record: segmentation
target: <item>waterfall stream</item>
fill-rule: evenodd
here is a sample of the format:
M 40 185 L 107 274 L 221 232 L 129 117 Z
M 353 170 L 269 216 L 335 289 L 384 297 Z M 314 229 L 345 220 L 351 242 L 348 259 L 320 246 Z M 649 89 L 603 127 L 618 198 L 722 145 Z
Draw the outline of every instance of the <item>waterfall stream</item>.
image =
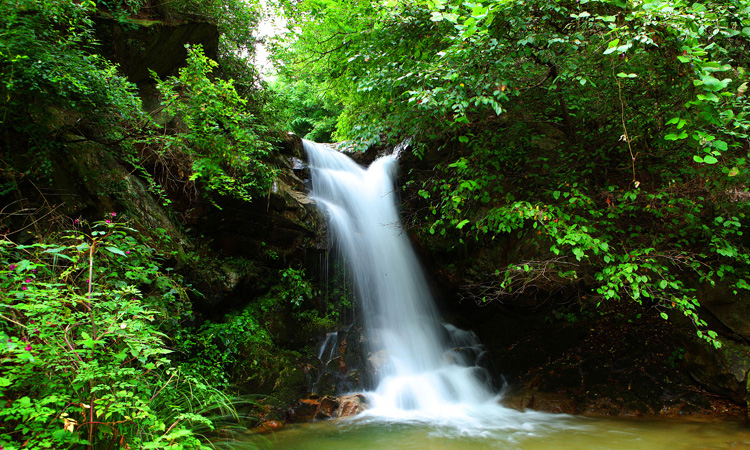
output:
M 347 262 L 352 274 L 371 354 L 379 363 L 375 377 L 375 389 L 367 394 L 373 407 L 366 414 L 371 417 L 390 418 L 397 420 L 464 421 L 477 427 L 477 416 L 495 423 L 501 415 L 506 426 L 508 417 L 522 414 L 498 405 L 498 395 L 488 386 L 486 371 L 474 365 L 479 345 L 474 334 L 448 325 L 442 325 L 424 274 L 399 220 L 395 187 L 397 160 L 393 155 L 382 156 L 365 169 L 344 155 L 326 145 L 305 141 L 304 145 L 312 174 L 312 197 L 328 219 L 329 233 Z

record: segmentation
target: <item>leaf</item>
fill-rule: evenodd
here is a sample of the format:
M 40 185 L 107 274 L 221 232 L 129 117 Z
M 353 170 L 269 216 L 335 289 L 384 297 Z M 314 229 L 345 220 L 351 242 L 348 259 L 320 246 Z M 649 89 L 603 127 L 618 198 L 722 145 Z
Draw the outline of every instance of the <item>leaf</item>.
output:
M 668 313 L 662 312 L 660 313 L 661 317 L 665 320 L 668 320 L 669 318 L 667 314 Z
M 617 50 L 617 46 L 619 43 L 619 39 L 613 39 L 615 40 L 609 42 L 608 47 L 604 52 L 603 54 L 609 54 L 614 52 Z
M 693 84 L 699 85 L 703 85 L 705 89 L 712 92 L 716 92 L 725 88 L 729 83 L 731 79 L 720 80 L 710 75 L 704 75 L 700 81 L 695 80 L 697 81 Z
M 661 280 L 659 284 L 659 286 L 661 289 L 665 289 L 668 285 L 668 282 L 665 280 Z
M 728 145 L 725 141 L 719 140 L 717 140 L 713 142 L 713 146 L 717 149 L 721 151 L 726 151 L 728 147 Z
M 466 136 L 459 136 L 458 138 L 459 142 L 463 143 L 467 143 L 469 142 L 469 138 Z
M 467 224 L 469 223 L 469 220 L 465 219 L 464 219 L 456 225 L 456 228 L 460 230 L 461 229 Z
M 679 135 L 674 133 L 670 133 L 665 136 L 665 140 L 675 140 L 684 139 L 688 136 L 686 131 L 682 131 Z
M 110 246 L 106 246 L 105 249 L 114 254 L 116 254 L 122 256 L 126 256 L 126 254 L 121 250 L 115 247 Z
M 704 162 L 703 158 L 697 155 L 694 155 L 693 158 L 694 161 L 698 163 L 702 163 Z
M 708 164 L 714 164 L 718 162 L 718 159 L 711 155 L 708 155 L 703 158 L 703 163 Z

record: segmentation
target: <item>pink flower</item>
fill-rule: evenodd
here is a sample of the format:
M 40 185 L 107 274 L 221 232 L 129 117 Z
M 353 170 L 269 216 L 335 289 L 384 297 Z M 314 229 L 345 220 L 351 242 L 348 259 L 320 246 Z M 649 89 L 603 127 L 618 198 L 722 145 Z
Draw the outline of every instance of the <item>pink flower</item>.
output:
M 111 222 L 108 218 L 105 222 L 105 223 L 110 224 Z
M 29 288 L 25 285 L 24 285 L 20 288 L 23 290 L 27 290 Z
M 32 281 L 32 279 L 28 278 L 25 280 L 25 283 L 31 283 Z
M 124 254 L 129 255 L 130 253 L 130 251 L 128 250 L 124 252 L 126 253 Z
M 31 351 L 32 348 L 31 344 L 28 344 L 25 348 L 26 351 Z
M 13 264 L 11 264 L 8 266 L 8 270 L 12 271 L 16 269 L 17 267 L 17 265 Z
M 116 212 L 112 212 L 109 214 L 113 217 L 115 217 L 117 213 Z

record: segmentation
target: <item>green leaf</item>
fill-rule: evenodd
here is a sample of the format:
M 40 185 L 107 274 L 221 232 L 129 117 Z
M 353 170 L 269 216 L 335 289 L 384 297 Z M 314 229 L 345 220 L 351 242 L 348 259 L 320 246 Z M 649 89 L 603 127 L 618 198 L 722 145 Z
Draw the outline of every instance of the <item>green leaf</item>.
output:
M 725 141 L 719 140 L 717 140 L 713 142 L 713 146 L 717 149 L 721 151 L 726 151 L 728 147 L 728 145 Z
M 461 229 L 467 224 L 471 221 L 468 221 L 470 220 L 464 219 L 456 225 L 456 228 L 460 230 Z
M 668 320 L 669 318 L 667 314 L 668 313 L 662 312 L 660 313 L 661 317 L 665 320 Z
M 106 246 L 105 249 L 110 252 L 114 254 L 122 256 L 126 256 L 126 254 L 121 250 L 115 247 L 110 246 Z
M 688 137 L 687 131 L 683 131 L 679 133 L 681 134 L 671 133 L 667 134 L 664 138 L 671 141 L 677 140 L 684 139 Z
M 703 162 L 706 164 L 714 164 L 718 162 L 717 158 L 711 155 L 708 155 L 703 158 Z
M 711 75 L 704 75 L 700 81 L 695 80 L 694 84 L 699 85 L 703 85 L 705 89 L 712 92 L 716 92 L 725 88 L 729 83 L 732 80 L 730 79 L 719 80 Z
M 617 46 L 619 43 L 619 39 L 613 39 L 615 40 L 609 42 L 608 47 L 604 52 L 605 55 L 608 54 L 615 52 L 617 50 Z

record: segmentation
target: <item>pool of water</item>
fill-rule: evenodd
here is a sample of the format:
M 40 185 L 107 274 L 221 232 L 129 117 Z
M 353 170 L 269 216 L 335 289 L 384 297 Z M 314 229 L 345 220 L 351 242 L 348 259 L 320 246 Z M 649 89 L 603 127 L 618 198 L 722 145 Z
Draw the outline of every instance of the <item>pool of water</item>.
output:
M 259 436 L 244 442 L 233 443 L 228 447 L 234 450 L 264 449 L 283 450 L 478 450 L 482 449 L 517 450 L 675 450 L 750 449 L 750 429 L 746 423 L 737 420 L 661 419 L 600 419 L 532 413 L 527 422 L 523 420 L 524 415 L 520 413 L 518 421 L 502 425 L 468 428 L 415 421 L 390 422 L 375 418 L 361 417 L 345 420 L 320 422 L 290 426 L 272 435 Z

